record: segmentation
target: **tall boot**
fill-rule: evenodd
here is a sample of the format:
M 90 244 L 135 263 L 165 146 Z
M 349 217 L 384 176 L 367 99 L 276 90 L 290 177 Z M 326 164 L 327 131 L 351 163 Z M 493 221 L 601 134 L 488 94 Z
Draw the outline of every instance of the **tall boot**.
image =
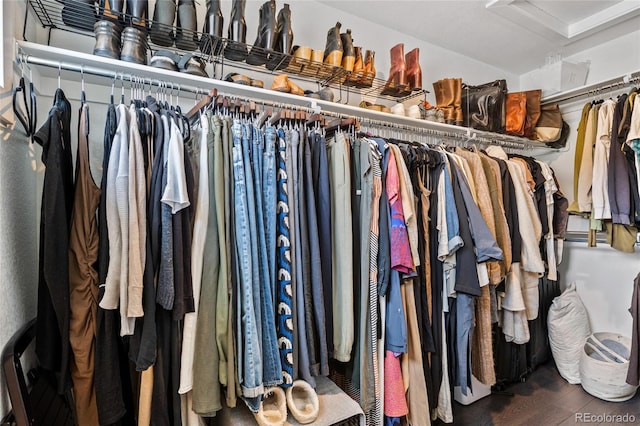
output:
M 343 47 L 340 34 L 341 23 L 337 21 L 336 25 L 328 30 L 325 50 L 324 53 L 324 63 L 337 67 L 341 66 L 342 62 L 343 52 Z
M 93 54 L 114 59 L 120 59 L 121 39 L 121 29 L 117 23 L 111 20 L 103 19 L 105 20 L 97 21 L 94 27 L 96 42 L 94 46 Z
M 152 25 L 150 31 L 150 39 L 156 44 L 168 47 L 173 45 L 174 39 L 174 34 L 173 25 L 176 13 L 176 5 L 175 0 L 157 0 L 155 6 Z
M 61 13 L 63 22 L 67 25 L 71 26 L 75 28 L 87 31 L 94 31 L 94 24 L 97 22 L 98 18 L 96 11 L 96 4 L 95 0 L 66 0 Z
M 148 23 L 148 0 L 127 0 L 127 5 L 126 20 L 128 20 L 127 25 L 134 27 L 139 30 L 144 32 L 146 34 Z
M 231 17 L 228 29 L 228 44 L 225 48 L 224 57 L 230 60 L 241 61 L 245 60 L 247 56 L 246 37 L 246 22 L 244 16 L 245 12 L 246 0 L 233 0 L 233 4 L 232 8 Z
M 124 0 L 100 0 L 99 5 L 99 15 L 101 20 L 109 20 L 120 24 L 124 23 L 124 18 L 123 14 L 124 8 Z
M 454 105 L 455 93 L 455 78 L 446 78 L 441 80 L 440 89 L 440 95 L 441 103 L 438 103 L 438 106 L 443 110 L 445 123 L 450 124 L 454 124 L 455 118 L 455 109 Z
M 408 90 L 409 86 L 407 79 L 404 52 L 404 44 L 400 43 L 393 47 L 390 51 L 391 66 L 387 82 L 382 92 L 382 95 L 401 96 Z
M 270 0 L 262 5 L 259 12 L 259 24 L 256 39 L 246 60 L 249 65 L 262 65 L 266 63 L 269 55 L 274 50 L 277 27 L 276 24 L 276 9 L 275 0 Z
M 208 54 L 219 55 L 221 51 L 222 45 L 221 41 L 224 21 L 220 6 L 220 0 L 207 0 L 207 12 L 205 16 L 205 21 L 200 46 L 201 53 Z
M 375 66 L 375 51 L 370 50 L 366 50 L 364 60 L 364 66 L 362 79 L 360 81 L 361 84 L 366 87 L 371 87 L 377 72 Z
M 346 82 L 354 84 L 358 84 L 361 80 L 364 74 L 364 64 L 362 54 L 362 48 L 354 45 L 355 59 L 353 69 L 351 73 L 347 78 Z
M 178 6 L 176 28 L 176 36 L 175 43 L 176 47 L 183 50 L 192 51 L 197 50 L 199 42 L 197 31 L 196 9 L 194 0 L 178 0 Z
M 405 57 L 406 65 L 406 69 L 407 79 L 411 90 L 422 90 L 422 72 L 421 67 L 419 61 L 419 50 L 420 49 L 416 48 L 411 51 L 407 53 Z
M 347 29 L 347 32 L 340 35 L 343 48 L 343 53 L 341 66 L 348 72 L 352 72 L 353 70 L 356 58 L 351 31 L 351 29 Z
M 284 4 L 284 7 L 279 11 L 277 21 L 277 30 L 275 40 L 274 53 L 271 54 L 267 63 L 267 68 L 270 70 L 286 68 L 288 66 L 293 45 L 293 34 L 291 22 L 291 12 L 289 4 Z
M 454 94 L 453 105 L 454 103 L 454 118 L 453 116 L 454 124 L 457 125 L 462 126 L 464 121 L 463 112 L 461 105 L 462 85 L 462 79 L 460 78 L 450 79 L 453 80 Z

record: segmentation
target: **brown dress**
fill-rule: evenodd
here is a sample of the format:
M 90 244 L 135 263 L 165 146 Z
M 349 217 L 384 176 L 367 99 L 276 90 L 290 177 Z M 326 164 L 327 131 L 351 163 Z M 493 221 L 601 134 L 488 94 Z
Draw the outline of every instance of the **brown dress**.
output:
M 94 366 L 96 317 L 98 286 L 98 275 L 94 268 L 98 255 L 98 232 L 96 214 L 100 199 L 100 190 L 92 178 L 90 169 L 87 133 L 88 125 L 87 121 L 88 109 L 86 103 L 80 110 L 74 199 L 71 224 L 69 252 L 70 331 L 70 341 L 73 353 L 70 364 L 78 424 L 83 425 L 99 425 L 94 384 Z

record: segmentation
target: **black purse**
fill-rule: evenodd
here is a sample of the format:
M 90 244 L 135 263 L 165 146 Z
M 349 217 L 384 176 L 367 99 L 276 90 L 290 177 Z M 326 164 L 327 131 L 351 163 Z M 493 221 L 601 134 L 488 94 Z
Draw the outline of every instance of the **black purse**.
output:
M 506 80 L 497 80 L 492 82 L 476 86 L 471 86 L 463 83 L 462 92 L 462 106 L 465 126 L 480 130 L 493 132 L 504 133 L 506 126 L 506 103 L 507 87 Z

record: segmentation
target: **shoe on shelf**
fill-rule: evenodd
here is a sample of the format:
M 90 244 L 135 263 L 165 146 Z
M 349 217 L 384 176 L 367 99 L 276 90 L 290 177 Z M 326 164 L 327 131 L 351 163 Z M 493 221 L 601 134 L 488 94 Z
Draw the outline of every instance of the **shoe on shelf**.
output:
M 403 104 L 399 102 L 397 103 L 391 107 L 391 113 L 395 114 L 396 115 L 405 116 L 406 114 L 405 108 Z
M 403 96 L 410 91 L 406 73 L 406 68 L 404 52 L 404 44 L 400 43 L 393 47 L 390 51 L 391 66 L 387 82 L 382 92 L 383 95 L 398 96 Z
M 264 3 L 259 10 L 259 24 L 256 39 L 247 57 L 246 62 L 251 65 L 262 65 L 266 63 L 270 53 L 272 53 L 275 45 L 277 28 L 276 19 L 276 7 L 275 0 L 271 0 Z
M 422 72 L 419 60 L 419 49 L 415 48 L 409 52 L 405 55 L 406 71 L 407 80 L 410 88 L 413 91 L 422 90 Z
M 373 83 L 376 74 L 375 61 L 375 52 L 371 50 L 366 50 L 365 53 L 364 60 L 362 77 L 360 80 L 360 85 L 367 87 L 372 87 Z
M 152 42 L 160 46 L 169 47 L 173 45 L 175 36 L 173 26 L 176 14 L 176 3 L 172 0 L 157 0 L 155 4 L 153 19 L 149 34 Z
M 176 33 L 175 46 L 180 49 L 187 51 L 193 51 L 197 49 L 200 41 L 198 37 L 197 30 L 196 9 L 194 0 L 179 0 L 178 3 L 176 27 Z
M 305 96 L 317 99 L 325 100 L 326 101 L 333 102 L 334 100 L 334 94 L 332 90 L 328 87 L 326 87 L 316 92 L 314 92 L 309 90 L 304 92 Z
M 93 50 L 93 54 L 99 56 L 115 59 L 119 59 L 121 55 L 121 47 L 120 43 L 121 39 L 121 30 L 119 26 L 116 22 L 109 20 L 102 20 L 95 23 L 94 28 L 96 42 Z
M 324 63 L 336 67 L 340 67 L 342 64 L 343 51 L 343 47 L 341 38 L 340 33 L 341 23 L 337 21 L 336 25 L 328 30 L 327 35 L 326 46 L 324 52 Z
M 135 27 L 126 27 L 122 33 L 122 45 L 120 57 L 121 60 L 134 63 L 146 65 L 147 63 L 147 42 L 145 33 Z
M 224 51 L 224 57 L 227 59 L 237 61 L 244 61 L 247 57 L 246 34 L 246 23 L 244 15 L 245 14 L 246 0 L 233 0 L 231 17 L 228 29 L 228 43 Z
M 351 29 L 347 29 L 346 33 L 343 33 L 340 35 L 343 49 L 343 52 L 341 64 L 342 68 L 349 73 L 353 71 L 356 59 L 356 53 L 353 45 L 353 41 L 351 33 Z
M 266 66 L 268 70 L 282 69 L 287 67 L 289 63 L 293 44 L 293 34 L 291 22 L 291 12 L 289 4 L 284 4 L 284 7 L 279 11 L 277 21 L 277 28 L 275 38 L 274 52 L 270 55 Z
M 275 76 L 273 82 L 271 86 L 271 90 L 273 90 L 281 92 L 289 93 L 291 89 L 290 86 L 288 76 L 287 74 L 283 74 Z
M 203 34 L 200 43 L 199 48 L 201 52 L 207 55 L 211 54 L 218 55 L 221 53 L 222 43 L 222 34 L 224 23 L 224 19 L 220 5 L 220 0 L 207 0 L 207 11 L 205 15 L 205 20 L 203 28 Z M 168 1 L 166 0 L 158 0 L 161 1 Z

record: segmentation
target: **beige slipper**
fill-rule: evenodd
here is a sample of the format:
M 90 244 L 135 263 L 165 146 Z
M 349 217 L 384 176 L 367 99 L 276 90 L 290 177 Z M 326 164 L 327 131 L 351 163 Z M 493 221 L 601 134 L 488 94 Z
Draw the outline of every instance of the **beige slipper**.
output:
M 253 413 L 257 423 L 261 426 L 283 426 L 287 419 L 287 403 L 285 393 L 280 387 L 272 387 L 265 390 L 263 400 L 257 413 Z
M 317 419 L 319 411 L 319 402 L 318 397 L 314 389 L 306 382 L 302 380 L 297 380 L 293 382 L 292 386 L 286 389 L 286 399 L 289 410 L 297 421 L 302 424 L 307 424 L 313 422 Z

